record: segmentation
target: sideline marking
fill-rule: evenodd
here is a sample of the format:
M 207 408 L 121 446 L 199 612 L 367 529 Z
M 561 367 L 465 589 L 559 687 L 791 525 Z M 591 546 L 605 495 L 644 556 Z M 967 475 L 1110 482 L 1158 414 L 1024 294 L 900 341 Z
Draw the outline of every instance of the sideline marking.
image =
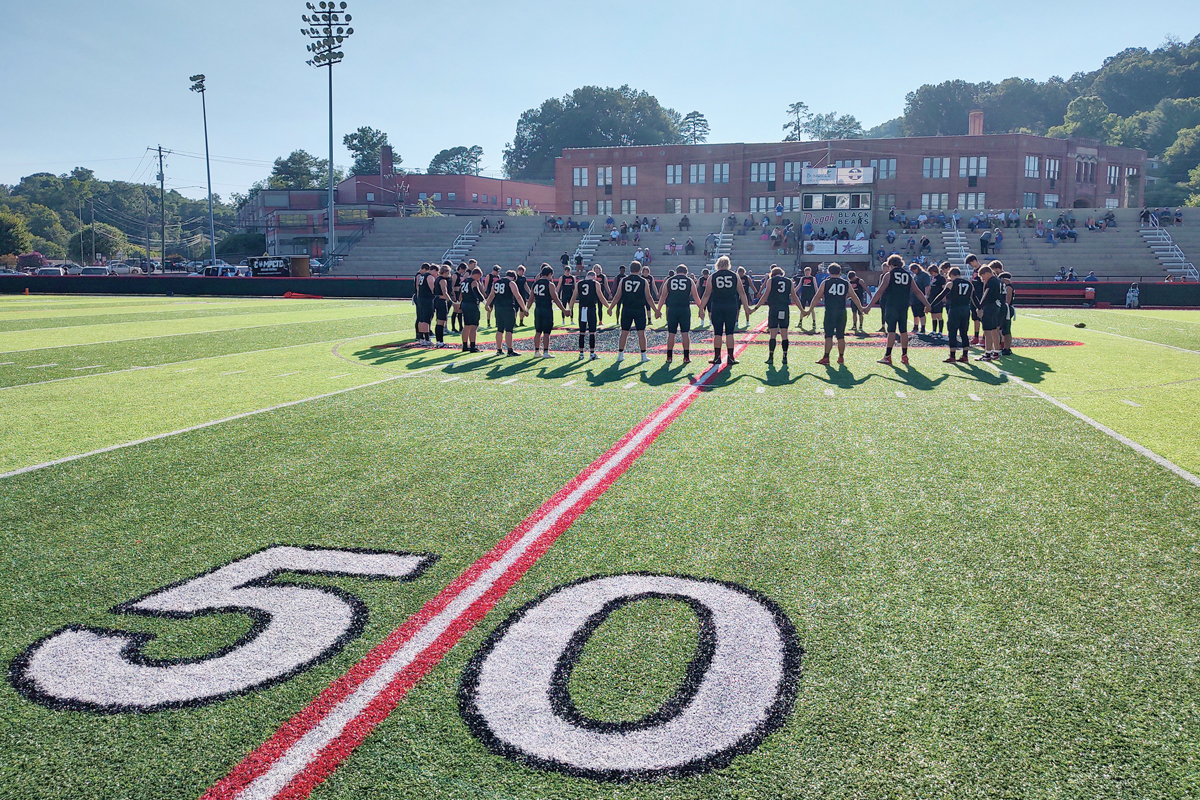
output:
M 440 383 L 444 383 L 443 384 L 460 380 L 460 376 L 453 376 L 446 379 L 441 380 Z
M 563 389 L 564 388 L 569 387 L 575 385 L 577 382 L 577 380 L 572 380 L 562 384 Z
M 225 376 L 245 373 L 248 370 L 238 370 L 220 373 L 221 376 Z
M 263 800 L 286 797 L 292 800 L 308 797 L 397 706 L 402 698 L 471 630 L 593 502 L 604 493 L 675 419 L 700 396 L 702 388 L 727 365 L 714 365 L 663 403 L 466 570 L 291 719 L 202 796 L 202 800 Z M 735 354 L 742 353 L 754 332 L 744 336 Z
M 514 377 L 501 382 L 501 385 L 510 385 L 516 383 L 519 379 Z
M 1121 434 L 1036 388 L 1018 377 L 996 366 L 997 372 L 1038 396 L 1072 415 L 1172 472 L 1195 486 L 1200 487 L 1200 478 L 1133 440 Z
M 824 391 L 825 395 L 829 397 L 833 397 L 835 396 L 835 392 L 834 390 L 830 388 L 826 388 Z
M 269 407 L 245 412 L 222 418 L 124 443 L 108 446 L 83 453 L 64 457 L 14 470 L 0 474 L 0 479 L 4 479 L 92 456 L 130 447 L 206 428 L 220 424 L 331 397 L 357 390 L 382 384 L 443 368 L 441 364 L 359 385 L 279 404 Z
M 1141 408 L 1142 406 L 1141 404 L 1131 401 L 1127 399 L 1122 399 L 1121 402 L 1135 408 Z
M 977 402 L 981 402 L 982 400 L 979 396 L 973 393 L 972 393 L 968 395 L 971 400 Z
M 54 367 L 59 365 L 56 363 L 47 363 L 47 364 L 27 366 L 26 369 L 37 369 Z
M 11 365 L 17 363 L 12 361 L 8 361 L 6 362 L 0 362 L 0 366 L 9 365 Z
M 95 365 L 82 367 L 71 368 L 75 371 L 79 371 L 99 368 L 105 366 L 102 364 Z
M 1166 348 L 1182 352 L 1193 354 L 1200 355 L 1200 351 L 1188 349 L 1153 341 L 1109 332 L 1094 328 L 1090 328 L 1086 330 L 1106 335 Z M 1030 317 L 1046 323 L 1066 327 L 1073 328 L 1073 326 L 1052 320 L 1033 314 L 1026 314 Z

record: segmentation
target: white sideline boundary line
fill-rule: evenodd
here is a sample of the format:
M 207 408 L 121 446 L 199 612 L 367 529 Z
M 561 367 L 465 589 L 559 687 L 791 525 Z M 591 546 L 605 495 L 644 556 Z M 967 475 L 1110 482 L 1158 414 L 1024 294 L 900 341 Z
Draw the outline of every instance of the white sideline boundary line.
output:
M 1113 309 L 1095 309 L 1097 310 L 1120 317 L 1136 319 L 1154 319 L 1162 321 L 1185 324 L 1200 325 L 1200 321 L 1188 320 L 1179 320 L 1158 316 L 1151 314 L 1142 314 L 1137 312 L 1140 310 L 1128 309 Z
M 104 447 L 83 453 L 64 457 L 14 470 L 0 474 L 0 480 L 97 455 L 191 432 L 221 424 L 327 398 L 361 389 L 379 385 L 431 371 L 445 367 L 439 364 L 400 375 L 396 375 L 372 382 L 283 403 L 260 409 L 245 412 L 172 431 L 158 434 L 133 441 Z
M 1200 351 L 1183 348 L 1163 343 L 1123 335 L 1092 328 L 1086 328 L 1086 330 L 1114 337 L 1161 347 L 1177 351 L 1191 354 L 1200 355 Z M 1074 326 L 1052 320 L 1033 314 L 1026 314 L 1025 316 L 1050 324 L 1056 325 L 1074 330 Z
M 1197 487 L 1200 487 L 1200 478 L 1133 440 L 1121 434 L 1036 388 L 1020 378 L 998 367 L 997 371 L 1006 378 L 1070 414 L 1170 471 Z

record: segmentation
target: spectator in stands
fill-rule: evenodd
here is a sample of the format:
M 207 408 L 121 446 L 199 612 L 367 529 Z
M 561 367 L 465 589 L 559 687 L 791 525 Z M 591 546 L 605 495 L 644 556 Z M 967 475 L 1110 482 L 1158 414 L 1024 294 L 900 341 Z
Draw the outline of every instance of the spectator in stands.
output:
M 501 217 L 497 222 L 494 228 L 494 233 L 500 233 L 504 231 L 506 226 L 506 221 Z
M 889 210 L 888 217 L 889 221 L 896 221 L 897 212 L 896 208 L 893 204 Z
M 1077 282 L 1078 280 L 1074 267 L 1069 267 L 1066 280 L 1069 282 Z
M 568 267 L 570 263 L 570 257 L 567 252 L 563 252 L 560 256 L 560 264 L 564 267 Z
M 907 228 L 908 222 L 906 211 L 901 210 L 896 220 L 902 229 Z
M 1035 214 L 1032 210 L 1027 213 L 1026 219 L 1026 226 L 1031 228 L 1040 224 L 1040 221 Z
M 1116 225 L 1116 221 L 1115 214 L 1110 208 L 1104 216 L 1103 220 L 1106 224 L 1106 227 L 1112 227 Z
M 968 228 L 971 233 L 975 232 L 979 224 L 978 216 L 973 214 L 968 223 Z
M 781 224 L 784 209 L 782 203 L 776 203 L 775 210 L 776 224 Z
M 684 245 L 684 251 L 686 255 L 694 255 L 695 249 L 695 244 L 693 239 L 690 235 Z
M 490 226 L 488 218 L 485 215 L 481 220 L 480 225 L 480 231 L 488 231 Z
M 1067 275 L 1067 268 L 1064 266 L 1060 266 L 1060 268 L 1057 277 L 1056 275 L 1056 280 L 1065 280 Z
M 851 238 L 847 228 L 843 227 L 839 235 L 839 239 L 847 241 Z
M 1140 212 L 1139 217 L 1139 222 L 1142 227 L 1149 227 L 1149 222 L 1150 212 L 1148 207 L 1143 207 Z
M 641 230 L 639 224 L 638 226 L 635 219 L 635 224 L 630 228 L 633 232 L 633 243 L 637 246 L 640 242 L 640 236 Z
M 768 216 L 765 212 L 762 219 L 762 227 L 764 231 L 770 225 L 770 221 Z
M 907 241 L 907 250 L 909 254 L 915 254 L 916 246 L 917 243 L 914 237 L 910 236 Z
M 782 246 L 783 238 L 783 231 L 778 225 L 771 231 L 770 240 L 773 248 L 779 248 Z
M 737 227 L 737 219 L 735 213 L 730 213 L 727 219 L 727 226 L 731 231 Z
M 609 232 L 610 246 L 617 246 L 619 237 L 619 231 L 615 227 L 611 227 Z
M 1020 228 L 1020 212 L 1016 209 L 1012 209 L 1009 213 L 1007 218 L 1005 228 L 1009 227 Z
M 613 230 L 615 226 L 615 221 L 613 217 L 609 214 L 606 218 L 605 223 L 605 230 L 609 231 Z
M 990 229 L 985 229 L 979 238 L 979 255 L 987 255 L 992 241 L 992 234 Z
M 678 248 L 675 238 L 671 238 L 668 244 L 664 247 L 664 255 L 673 255 L 677 252 Z
M 885 247 L 880 246 L 876 252 L 876 256 L 877 260 L 881 263 L 885 260 L 888 255 L 884 248 Z
M 1084 279 L 1085 282 L 1097 282 L 1099 280 L 1094 271 L 1090 271 Z
M 748 215 L 743 224 L 744 230 L 747 232 L 755 229 L 756 225 L 755 219 L 753 214 Z
M 802 230 L 803 237 L 807 239 L 812 238 L 813 234 L 813 227 L 811 221 L 805 221 L 803 225 Z
M 1041 220 L 1037 220 L 1036 223 L 1035 234 L 1037 238 L 1042 238 L 1045 234 L 1045 225 Z
M 955 227 L 961 226 L 962 215 L 958 209 L 955 209 L 952 214 L 951 218 Z
M 1058 230 L 1058 236 L 1060 241 L 1064 241 L 1069 238 L 1076 243 L 1078 242 L 1078 233 L 1074 230 L 1063 224 Z
M 944 210 L 940 210 L 938 214 L 937 221 L 939 225 L 943 227 L 943 228 L 947 226 L 947 216 Z
M 1051 225 L 1044 225 L 1044 236 L 1047 243 L 1053 245 L 1057 245 L 1057 240 L 1055 237 L 1055 233 L 1056 229 Z
M 704 254 L 706 258 L 714 254 L 717 244 L 717 233 L 710 233 L 705 240 L 705 247 Z
M 640 227 L 642 232 L 647 232 L 647 233 L 651 231 L 651 225 L 649 217 L 644 216 L 641 221 Z
M 897 235 L 896 231 L 892 229 L 889 229 L 885 237 L 886 240 L 889 245 L 894 243 L 896 241 Z
M 1077 221 L 1074 213 L 1072 210 L 1068 209 L 1065 214 L 1065 219 L 1066 223 L 1069 228 L 1074 229 Z
M 1089 231 L 1093 231 L 1097 230 L 1097 223 L 1095 218 L 1089 215 L 1085 221 L 1085 226 Z
M 569 216 L 566 221 L 566 225 L 565 226 L 568 231 L 578 228 L 578 224 Z
M 679 231 L 690 230 L 690 221 L 687 215 L 685 213 L 681 218 L 679 222 Z
M 1135 309 L 1140 307 L 1140 288 L 1139 283 L 1135 282 L 1131 284 L 1126 296 L 1126 308 L 1131 309 Z
M 1178 207 L 1174 213 L 1174 226 L 1183 226 L 1183 216 L 1182 207 Z
M 634 260 L 642 262 L 645 256 L 645 253 L 643 249 L 639 247 L 639 248 L 635 250 L 634 256 Z
M 867 237 L 866 233 L 860 228 L 856 234 L 855 233 L 854 239 L 860 241 L 866 239 Z

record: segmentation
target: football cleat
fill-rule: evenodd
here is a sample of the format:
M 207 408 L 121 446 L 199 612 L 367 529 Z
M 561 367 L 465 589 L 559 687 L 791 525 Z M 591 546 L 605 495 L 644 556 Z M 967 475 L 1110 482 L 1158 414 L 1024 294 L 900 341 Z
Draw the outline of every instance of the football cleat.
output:
M 824 356 L 816 362 L 819 365 L 829 365 L 830 361 L 828 356 Z
M 892 360 L 890 356 L 885 356 L 878 360 L 877 363 L 887 365 L 892 365 Z

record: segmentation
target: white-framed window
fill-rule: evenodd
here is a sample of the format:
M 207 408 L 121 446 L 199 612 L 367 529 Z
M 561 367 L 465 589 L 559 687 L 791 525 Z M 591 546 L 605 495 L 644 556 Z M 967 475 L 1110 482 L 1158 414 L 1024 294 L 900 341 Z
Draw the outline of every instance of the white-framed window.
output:
M 375 192 L 366 192 L 366 202 L 374 202 L 375 198 Z
M 715 163 L 713 166 L 713 183 L 729 183 L 729 163 Z
M 1023 195 L 1023 202 L 1022 207 L 1026 209 L 1032 209 L 1037 208 L 1038 200 L 1038 194 L 1035 192 L 1025 192 Z
M 1047 158 L 1045 162 L 1045 166 L 1046 178 L 1052 180 L 1057 180 L 1060 176 L 1060 169 L 1061 163 L 1059 159 Z
M 621 200 L 621 211 L 622 215 L 637 215 L 637 202 L 635 198 L 630 200 Z
M 895 205 L 895 201 L 896 195 L 894 194 L 878 194 L 875 198 L 878 202 L 878 208 L 883 209 L 889 209 Z
M 584 167 L 575 167 L 573 170 L 573 186 L 578 187 L 586 187 L 589 185 L 588 178 L 588 168 Z
M 1121 169 L 1119 165 L 1109 165 L 1107 171 L 1107 181 L 1110 193 L 1115 193 L 1120 179 L 1120 173 Z
M 423 202 L 427 200 L 429 195 L 425 192 L 419 192 L 418 197 L 419 201 Z
M 472 193 L 472 202 L 478 203 L 479 201 L 479 197 L 478 193 Z M 486 195 L 484 201 L 485 203 L 486 201 Z
M 876 172 L 876 180 L 893 179 L 896 177 L 896 167 L 897 161 L 894 157 L 890 159 L 870 159 L 870 165 Z
M 602 200 L 597 202 L 597 214 L 611 215 L 613 206 L 611 200 Z
M 751 163 L 750 180 L 753 183 L 763 183 L 774 182 L 776 178 L 776 166 L 775 162 L 756 162 Z
M 1040 176 L 1040 157 L 1036 155 L 1027 155 L 1025 158 L 1025 178 L 1038 179 Z
M 689 179 L 691 184 L 705 184 L 706 180 L 706 164 L 691 164 L 689 167 Z
M 790 197 L 785 197 L 782 201 L 785 213 L 792 212 L 797 212 L 801 210 L 801 201 L 799 196 L 792 196 Z
M 765 196 L 761 197 L 750 197 L 750 213 L 773 213 L 776 203 L 776 198 L 772 196 Z
M 802 178 L 802 173 L 805 162 L 790 162 L 784 162 L 784 177 L 783 179 L 785 183 L 800 183 Z
M 689 198 L 689 214 L 705 213 L 706 209 L 706 198 Z
M 986 193 L 982 192 L 972 192 L 968 193 L 958 193 L 958 208 L 966 210 L 982 210 L 987 208 L 986 203 Z
M 447 195 L 447 200 L 450 201 L 455 201 L 456 199 L 456 193 L 454 192 L 449 192 Z
M 637 166 L 621 166 L 621 186 L 637 186 Z
M 980 156 L 978 157 L 960 157 L 959 162 L 959 178 L 982 177 L 987 177 L 987 156 Z
M 682 198 L 667 198 L 665 202 L 665 213 L 672 214 L 678 214 L 682 213 Z
M 921 210 L 943 210 L 949 208 L 949 193 L 923 193 L 921 196 Z
M 947 157 L 943 158 L 934 157 L 923 159 L 923 178 L 932 179 L 950 178 L 950 158 Z
M 580 215 L 587 215 L 589 212 L 589 202 L 585 200 L 582 201 L 576 200 L 573 203 L 573 215 L 579 216 Z
M 1105 198 L 1105 209 L 1114 209 L 1120 207 L 1120 203 L 1118 198 Z
M 596 184 L 598 187 L 611 186 L 613 183 L 613 168 L 610 166 L 602 166 L 597 168 L 597 175 Z
M 669 185 L 677 185 L 682 183 L 682 165 L 666 165 L 666 183 Z
M 1060 199 L 1058 194 L 1043 194 L 1043 206 L 1046 208 L 1058 208 Z
M 862 167 L 862 159 L 848 159 L 846 160 L 837 160 L 833 163 L 836 168 L 845 168 Z
M 512 204 L 513 198 L 507 196 L 506 201 L 506 205 L 511 208 Z
M 729 212 L 729 197 L 724 197 L 722 198 L 714 198 L 712 211 L 715 213 L 725 214 Z

